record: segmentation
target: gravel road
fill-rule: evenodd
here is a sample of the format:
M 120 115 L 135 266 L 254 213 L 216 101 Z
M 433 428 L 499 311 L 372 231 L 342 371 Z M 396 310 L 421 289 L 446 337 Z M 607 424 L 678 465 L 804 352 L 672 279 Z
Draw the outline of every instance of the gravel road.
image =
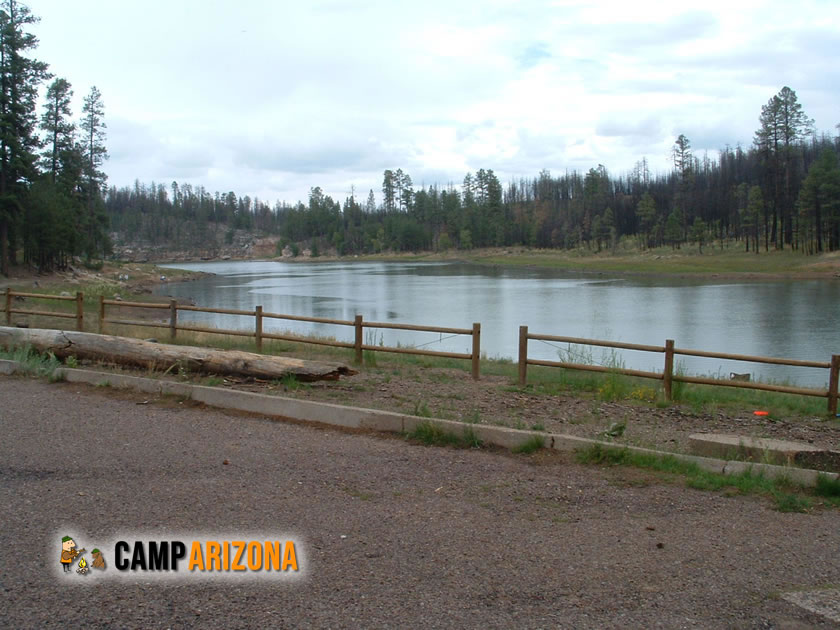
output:
M 411 445 L 398 438 L 309 427 L 207 409 L 169 399 L 147 401 L 144 395 L 0 376 L 0 425 L 3 435 L 0 463 L 0 626 L 12 628 L 77 627 L 326 628 L 832 628 L 837 623 L 783 599 L 785 593 L 840 585 L 840 511 L 824 510 L 806 515 L 774 512 L 769 500 L 685 489 L 636 470 L 584 467 L 562 456 L 514 456 L 498 451 L 467 451 Z M 79 587 L 56 572 L 61 532 L 72 527 L 106 538 L 131 531 L 296 532 L 305 550 L 307 577 L 297 583 L 99 582 L 92 588 Z

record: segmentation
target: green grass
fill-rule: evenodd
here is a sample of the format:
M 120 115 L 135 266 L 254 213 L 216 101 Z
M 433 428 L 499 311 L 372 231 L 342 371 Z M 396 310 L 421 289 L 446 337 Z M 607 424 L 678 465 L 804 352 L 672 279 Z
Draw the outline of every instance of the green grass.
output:
M 545 438 L 542 436 L 535 436 L 530 437 L 521 443 L 511 449 L 511 452 L 517 454 L 532 454 L 545 446 Z
M 51 382 L 55 382 L 63 380 L 63 376 L 55 371 L 63 365 L 52 352 L 41 354 L 29 346 L 25 346 L 8 351 L 0 350 L 0 358 L 18 362 L 22 373 L 28 375 L 46 379 Z
M 725 475 L 704 470 L 694 463 L 681 460 L 675 457 L 633 452 L 628 449 L 605 447 L 601 445 L 594 445 L 576 452 L 578 462 L 591 465 L 612 466 L 620 465 L 650 470 L 675 478 L 681 478 L 687 487 L 699 490 L 733 492 L 737 494 L 766 496 L 772 499 L 777 510 L 784 512 L 806 512 L 813 508 L 813 495 L 826 498 L 823 504 L 840 507 L 840 482 L 823 475 L 819 476 L 816 487 L 812 489 L 796 484 L 784 477 L 772 478 L 766 477 L 760 472 L 754 472 L 750 469 L 735 475 Z
M 479 448 L 483 446 L 483 442 L 478 437 L 475 431 L 472 427 L 464 427 L 463 431 L 460 435 L 454 432 L 447 430 L 432 422 L 423 422 L 417 425 L 415 429 L 406 435 L 407 439 L 419 442 L 428 446 L 449 446 L 457 448 Z
M 820 475 L 817 479 L 815 490 L 815 494 L 819 496 L 835 499 L 840 499 L 840 478 L 833 479 L 825 475 Z

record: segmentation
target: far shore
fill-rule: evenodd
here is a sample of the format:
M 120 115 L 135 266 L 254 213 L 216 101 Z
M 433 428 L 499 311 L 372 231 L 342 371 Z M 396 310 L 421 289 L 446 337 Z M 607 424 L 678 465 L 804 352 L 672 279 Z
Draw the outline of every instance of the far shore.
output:
M 268 256 L 204 258 L 193 258 L 181 255 L 140 262 L 128 261 L 106 261 L 101 269 L 96 271 L 79 268 L 43 273 L 23 265 L 13 268 L 10 278 L 0 276 L 0 289 L 38 286 L 63 290 L 94 284 L 123 289 L 134 294 L 149 293 L 153 287 L 169 282 L 191 280 L 203 276 L 204 272 L 190 272 L 161 267 L 165 265 L 224 262 L 345 263 L 368 262 L 460 262 L 499 268 L 520 267 L 602 275 L 758 281 L 779 280 L 840 280 L 840 251 L 811 256 L 790 250 L 749 253 L 731 248 L 723 249 L 706 247 L 701 255 L 696 247 L 679 249 L 663 248 L 642 251 L 626 248 L 617 251 L 557 250 L 512 247 L 436 252 L 402 253 L 389 252 L 376 254 L 338 256 L 330 253 L 321 256 L 273 257 Z M 130 277 L 125 281 L 118 280 L 122 274 Z
M 256 261 L 294 263 L 377 262 L 459 262 L 498 267 L 524 267 L 584 273 L 636 276 L 702 278 L 713 278 L 727 280 L 840 280 L 840 252 L 809 256 L 791 250 L 748 253 L 741 251 L 706 248 L 701 255 L 696 248 L 673 250 L 669 248 L 659 248 L 642 252 L 625 249 L 614 253 L 604 250 L 598 253 L 581 250 L 554 250 L 514 247 L 436 252 L 400 253 L 389 252 L 377 254 L 339 256 L 333 253 L 314 257 L 301 255 L 296 257 L 247 257 L 206 260 L 181 258 L 156 261 L 160 265 L 187 263 Z

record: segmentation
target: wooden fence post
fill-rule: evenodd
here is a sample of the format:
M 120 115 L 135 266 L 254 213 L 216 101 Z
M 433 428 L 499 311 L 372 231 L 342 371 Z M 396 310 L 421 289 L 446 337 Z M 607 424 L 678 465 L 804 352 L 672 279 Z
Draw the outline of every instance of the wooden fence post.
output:
M 363 358 L 362 348 L 363 342 L 363 315 L 356 314 L 354 320 L 355 335 L 354 340 L 354 352 L 355 356 L 354 359 L 356 364 L 362 364 Z
M 840 379 L 840 355 L 832 355 L 829 381 L 828 404 L 828 410 L 830 414 L 835 415 L 838 413 L 838 382 Z
M 528 326 L 520 326 L 519 333 L 519 384 L 522 388 L 526 385 L 527 379 L 527 365 L 528 343 Z
M 177 330 L 177 301 L 173 298 L 170 302 L 170 339 L 175 341 Z
M 83 292 L 76 292 L 76 325 L 77 331 L 83 332 L 84 328 L 83 320 L 84 316 L 83 297 Z
M 664 392 L 666 401 L 672 401 L 672 395 L 673 372 L 674 350 L 674 340 L 668 339 L 665 344 L 665 362 L 663 376 L 663 380 Z
M 473 323 L 472 330 L 472 378 L 475 380 L 479 380 L 480 376 L 479 372 L 480 370 L 480 339 L 481 323 Z
M 256 349 L 258 353 L 262 353 L 263 318 L 263 308 L 260 304 L 255 307 L 255 337 Z
M 99 295 L 99 310 L 98 314 L 99 324 L 99 334 L 104 334 L 105 330 L 105 301 L 104 295 Z
M 11 326 L 11 314 L 12 294 L 11 289 L 7 286 L 5 293 L 5 302 L 6 324 L 7 326 Z

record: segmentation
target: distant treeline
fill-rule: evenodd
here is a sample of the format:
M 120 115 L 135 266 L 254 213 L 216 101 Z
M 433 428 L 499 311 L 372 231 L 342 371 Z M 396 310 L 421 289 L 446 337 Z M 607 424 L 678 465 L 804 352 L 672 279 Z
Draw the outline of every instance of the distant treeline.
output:
M 815 134 L 793 91 L 785 87 L 763 107 L 753 147 L 721 150 L 716 160 L 693 155 L 689 138 L 678 136 L 673 149 L 673 171 L 652 176 L 643 158 L 629 174 L 613 176 L 601 165 L 584 173 L 574 171 L 555 176 L 547 171 L 503 185 L 491 169 L 467 174 L 460 187 L 435 185 L 415 190 L 410 175 L 400 170 L 385 170 L 379 204 L 372 189 L 363 201 L 351 195 L 341 203 L 314 187 L 306 203 L 271 205 L 231 193 L 210 195 L 204 189 L 172 183 L 170 192 L 163 184 L 108 190 L 106 206 L 114 230 L 156 244 L 199 245 L 213 232 L 231 235 L 235 229 L 255 229 L 280 236 L 295 252 L 302 243 L 320 251 L 332 246 L 341 254 L 522 245 L 549 248 L 587 247 L 597 251 L 614 246 L 621 237 L 634 236 L 640 248 L 694 243 L 701 247 L 712 240 L 737 241 L 748 251 L 791 248 L 811 253 L 840 249 L 840 139 Z

